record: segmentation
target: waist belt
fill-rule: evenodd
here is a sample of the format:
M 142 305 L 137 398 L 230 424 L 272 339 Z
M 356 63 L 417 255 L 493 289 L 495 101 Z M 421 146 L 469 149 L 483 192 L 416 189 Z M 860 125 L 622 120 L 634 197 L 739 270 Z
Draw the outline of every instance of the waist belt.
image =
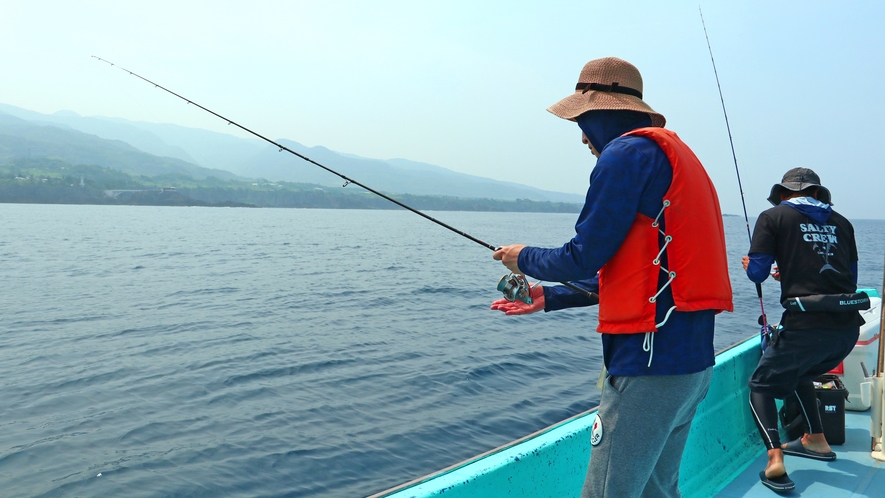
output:
M 781 302 L 782 306 L 788 311 L 801 312 L 844 312 L 866 310 L 870 308 L 870 298 L 866 293 L 860 292 L 850 293 L 818 295 L 813 295 L 787 298 Z

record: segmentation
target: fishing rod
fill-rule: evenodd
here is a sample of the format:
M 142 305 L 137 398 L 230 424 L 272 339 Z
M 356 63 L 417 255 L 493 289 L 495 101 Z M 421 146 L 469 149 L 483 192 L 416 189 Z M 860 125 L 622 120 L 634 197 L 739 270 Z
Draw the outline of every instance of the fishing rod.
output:
M 102 58 L 94 55 L 90 57 L 118 68 L 199 108 L 242 130 L 267 142 L 277 147 L 279 152 L 286 151 L 345 180 L 344 187 L 350 184 L 356 185 L 395 204 L 491 250 L 495 251 L 500 248 L 487 243 L 424 213 L 344 175 L 305 156 L 244 126 L 209 109 L 142 76 Z M 512 274 L 502 278 L 498 285 L 498 290 L 504 292 L 506 298 L 512 301 L 518 299 L 531 305 L 531 296 L 530 287 L 524 276 Z M 597 295 L 568 282 L 561 283 L 591 299 L 598 299 Z
M 709 51 L 722 107 L 729 139 L 738 183 L 749 242 L 752 246 L 752 238 L 742 184 L 731 131 L 727 115 L 724 99 L 713 56 L 712 50 L 706 28 L 701 8 L 699 7 L 699 11 L 705 36 Z M 762 289 L 761 283 L 755 283 L 756 290 L 759 301 L 761 312 L 759 323 L 762 327 L 763 340 L 766 338 L 766 334 L 770 333 L 770 329 L 764 307 Z M 763 341 L 763 349 L 765 343 Z
M 323 165 L 293 150 L 213 111 L 162 86 L 129 70 L 96 56 L 91 56 L 94 58 L 118 68 L 179 98 L 227 122 L 229 125 L 233 125 L 277 147 L 280 152 L 286 151 L 331 173 L 345 180 L 345 187 L 350 184 L 356 185 L 429 220 L 477 243 L 494 251 L 496 247 L 470 235 L 386 195 Z

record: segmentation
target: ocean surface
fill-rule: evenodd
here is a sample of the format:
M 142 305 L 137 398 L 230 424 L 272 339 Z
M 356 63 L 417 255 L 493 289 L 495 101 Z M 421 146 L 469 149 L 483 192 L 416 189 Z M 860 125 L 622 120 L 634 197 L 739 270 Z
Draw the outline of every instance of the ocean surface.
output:
M 484 247 L 406 211 L 195 208 L 0 204 L 0 495 L 7 497 L 360 497 L 380 491 L 481 453 L 596 406 L 601 353 L 594 307 L 511 318 L 489 309 L 498 279 L 507 272 Z M 573 235 L 574 214 L 438 212 L 430 215 L 491 244 L 561 245 Z M 736 310 L 717 317 L 717 351 L 758 332 L 759 308 L 754 289 L 739 267 L 749 242 L 743 218 L 725 217 Z M 854 220 L 861 256 L 859 286 L 881 288 L 885 238 L 885 221 Z M 779 316 L 778 285 L 771 280 L 763 284 L 769 316 Z

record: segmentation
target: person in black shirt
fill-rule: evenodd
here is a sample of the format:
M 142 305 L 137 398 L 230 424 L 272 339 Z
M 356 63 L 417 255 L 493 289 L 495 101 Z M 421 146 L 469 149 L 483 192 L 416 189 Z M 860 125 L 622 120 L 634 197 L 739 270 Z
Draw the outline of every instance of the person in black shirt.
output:
M 769 454 L 768 466 L 759 474 L 763 484 L 776 491 L 792 490 L 795 486 L 787 474 L 783 459 L 784 454 L 828 461 L 836 459 L 824 435 L 812 380 L 833 369 L 850 353 L 858 338 L 862 319 L 856 310 L 796 311 L 784 304 L 786 308 L 774 338 L 766 349 L 749 381 L 751 410 Z M 818 298 L 836 294 L 850 294 L 856 292 L 858 257 L 853 227 L 848 220 L 833 210 L 830 191 L 821 185 L 818 175 L 808 168 L 793 168 L 784 175 L 782 182 L 773 186 L 768 200 L 775 206 L 761 213 L 756 223 L 748 256 L 743 256 L 743 266 L 750 280 L 760 283 L 768 277 L 773 263 L 777 264 L 776 278 L 780 280 L 782 304 L 793 298 Z M 782 399 L 792 395 L 799 399 L 809 430 L 802 438 L 780 445 L 775 398 Z

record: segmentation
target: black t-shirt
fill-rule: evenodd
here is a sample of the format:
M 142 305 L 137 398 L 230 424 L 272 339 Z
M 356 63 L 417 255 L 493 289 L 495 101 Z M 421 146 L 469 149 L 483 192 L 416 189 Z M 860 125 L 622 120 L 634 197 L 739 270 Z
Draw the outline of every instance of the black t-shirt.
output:
M 808 216 L 787 205 L 781 204 L 760 214 L 755 227 L 750 252 L 773 255 L 780 271 L 781 299 L 819 294 L 835 294 L 856 292 L 856 286 L 850 265 L 858 259 L 853 227 L 847 219 L 833 211 L 826 223 L 816 223 Z M 785 311 L 781 323 L 787 329 L 827 328 L 832 329 L 853 327 L 864 323 L 857 311 L 836 313 L 824 312 L 799 312 Z

